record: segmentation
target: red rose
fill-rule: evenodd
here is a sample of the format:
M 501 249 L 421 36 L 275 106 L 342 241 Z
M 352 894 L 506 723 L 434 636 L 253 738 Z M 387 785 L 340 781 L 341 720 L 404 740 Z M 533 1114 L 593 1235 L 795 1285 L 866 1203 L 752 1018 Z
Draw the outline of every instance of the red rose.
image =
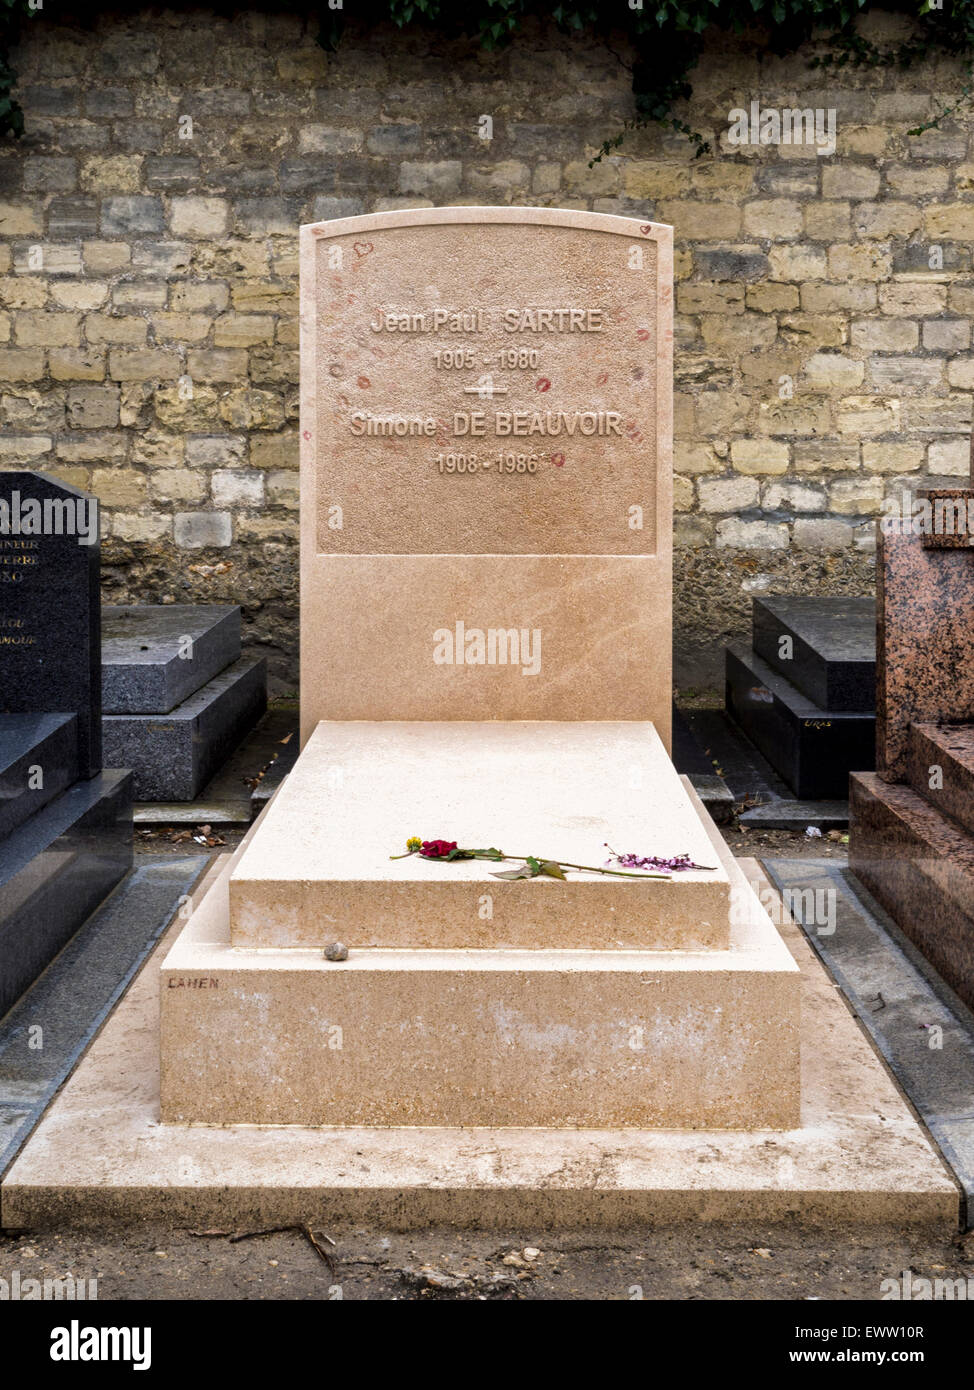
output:
M 431 859 L 444 859 L 453 851 L 457 849 L 457 842 L 448 842 L 443 840 L 423 841 L 419 852 L 421 856 Z

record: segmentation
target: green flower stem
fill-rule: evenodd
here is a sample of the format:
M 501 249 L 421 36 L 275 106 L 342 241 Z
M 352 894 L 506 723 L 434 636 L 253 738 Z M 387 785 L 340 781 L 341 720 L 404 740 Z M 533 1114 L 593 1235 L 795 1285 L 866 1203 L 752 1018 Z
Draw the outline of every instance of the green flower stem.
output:
M 621 871 L 572 863 L 565 861 L 550 861 L 556 863 L 563 868 L 569 868 L 614 876 L 619 876 L 635 878 L 648 878 L 669 879 L 672 875 L 660 873 Z M 526 862 L 528 856 L 510 856 L 504 855 L 505 859 L 523 858 Z
M 660 873 L 621 871 L 572 863 L 565 861 L 549 861 L 557 864 L 562 868 L 567 868 L 613 876 L 629 877 L 639 879 L 648 878 L 669 880 L 672 875 Z M 464 854 L 472 854 L 477 858 L 484 858 L 491 862 L 513 861 L 519 859 L 526 863 L 530 856 L 512 856 L 504 853 L 499 860 L 493 856 L 480 855 L 473 851 L 463 850 Z M 404 854 L 389 856 L 390 860 L 399 860 L 419 853 L 419 851 L 408 851 Z M 431 862 L 441 862 L 432 859 Z

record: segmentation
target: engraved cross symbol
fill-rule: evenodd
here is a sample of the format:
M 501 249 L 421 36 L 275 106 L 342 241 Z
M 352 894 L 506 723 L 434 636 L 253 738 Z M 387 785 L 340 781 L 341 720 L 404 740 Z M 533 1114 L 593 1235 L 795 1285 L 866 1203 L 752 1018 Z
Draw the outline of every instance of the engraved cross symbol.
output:
M 491 374 L 485 374 L 479 378 L 475 385 L 463 387 L 464 394 L 476 394 L 482 399 L 492 399 L 495 395 L 508 394 L 509 387 L 495 385 Z

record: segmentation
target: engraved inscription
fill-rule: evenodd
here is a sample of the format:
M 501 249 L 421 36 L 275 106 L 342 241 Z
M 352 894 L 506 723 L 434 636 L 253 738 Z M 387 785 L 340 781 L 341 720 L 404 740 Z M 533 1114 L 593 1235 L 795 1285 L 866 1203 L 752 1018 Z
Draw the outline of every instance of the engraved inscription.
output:
M 370 325 L 374 332 L 422 333 L 427 332 L 483 332 L 489 327 L 490 314 L 481 308 L 462 311 L 450 311 L 443 309 L 415 312 L 388 312 L 377 315 Z M 602 332 L 604 327 L 602 310 L 573 308 L 513 308 L 504 311 L 502 325 L 506 332 L 530 331 L 537 332 Z
M 0 537 L 0 584 L 21 583 L 30 572 L 38 563 L 39 542 L 35 540 L 25 540 Z
M 26 630 L 26 625 L 23 619 L 0 617 L 0 648 L 7 647 L 20 647 L 33 646 L 36 640 L 35 636 Z
M 525 229 L 503 224 L 475 227 L 445 224 L 376 231 L 368 258 L 351 256 L 351 239 L 336 267 L 320 249 L 317 310 L 318 360 L 314 445 L 319 455 L 318 532 L 320 550 L 333 553 L 534 553 L 647 554 L 655 550 L 656 247 L 646 244 L 640 287 L 634 295 L 627 238 L 554 226 Z M 468 491 L 456 479 L 497 479 Z M 633 527 L 634 510 L 650 524 Z M 331 525 L 337 508 L 343 524 Z

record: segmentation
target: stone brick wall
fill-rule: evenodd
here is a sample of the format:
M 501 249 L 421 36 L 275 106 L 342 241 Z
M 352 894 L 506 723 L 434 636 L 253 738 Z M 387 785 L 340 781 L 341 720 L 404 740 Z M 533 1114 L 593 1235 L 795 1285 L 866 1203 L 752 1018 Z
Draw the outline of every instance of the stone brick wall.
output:
M 0 145 L 0 466 L 37 466 L 101 496 L 106 519 L 105 588 L 112 601 L 241 601 L 250 650 L 268 655 L 278 690 L 296 685 L 297 470 L 296 229 L 301 221 L 409 205 L 524 203 L 590 208 L 673 222 L 677 235 L 676 650 L 684 680 L 714 680 L 722 640 L 745 629 L 751 592 L 869 592 L 873 583 L 873 520 L 888 490 L 966 471 L 974 366 L 969 353 L 974 297 L 974 169 L 969 111 L 919 138 L 907 131 L 958 96 L 962 65 L 947 58 L 906 72 L 832 75 L 809 68 L 810 52 L 775 60 L 745 41 L 715 41 L 697 71 L 689 120 L 714 140 L 714 153 L 697 160 L 683 138 L 654 130 L 630 136 L 620 153 L 589 170 L 593 149 L 632 112 L 626 51 L 536 27 L 501 54 L 391 30 L 347 37 L 338 56 L 326 56 L 297 17 L 251 13 L 220 19 L 204 11 L 98 15 L 87 30 L 44 8 L 15 56 L 29 134 Z M 835 109 L 838 148 L 825 158 L 809 146 L 731 146 L 727 112 L 751 103 Z M 886 34 L 901 22 L 881 16 L 868 22 Z M 493 119 L 491 142 L 479 138 L 481 115 Z

